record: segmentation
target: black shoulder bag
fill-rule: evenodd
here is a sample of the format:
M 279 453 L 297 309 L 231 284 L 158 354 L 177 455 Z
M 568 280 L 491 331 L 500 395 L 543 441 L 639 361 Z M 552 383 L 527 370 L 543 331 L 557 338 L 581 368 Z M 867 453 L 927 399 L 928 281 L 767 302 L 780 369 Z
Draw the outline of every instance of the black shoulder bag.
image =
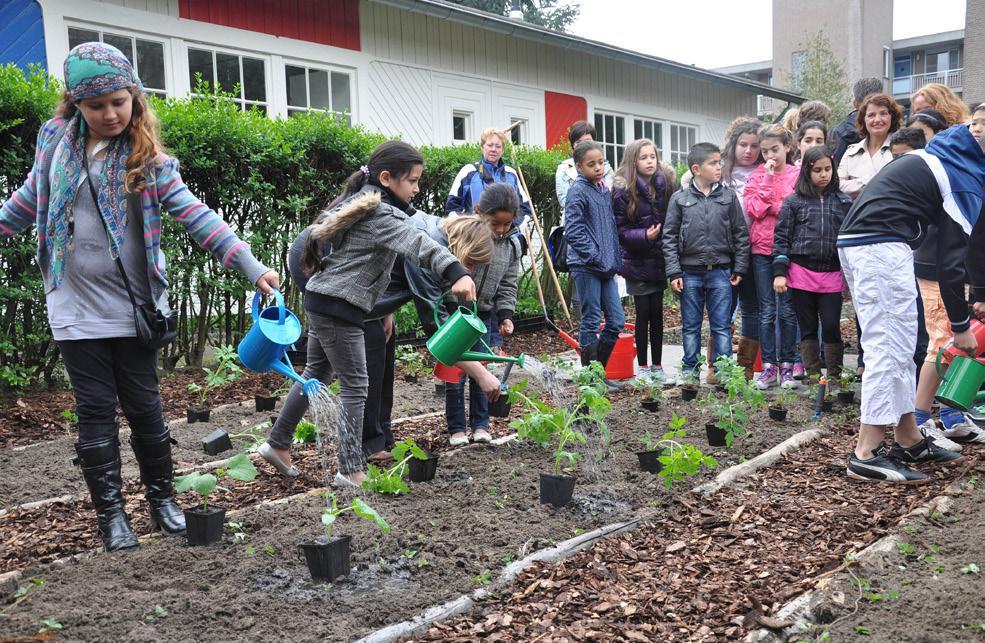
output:
M 122 278 L 132 305 L 137 339 L 145 347 L 152 350 L 159 350 L 174 340 L 176 336 L 177 312 L 171 311 L 166 315 L 157 307 L 156 303 L 142 304 L 137 304 L 121 259 L 118 252 L 115 262 Z M 88 167 L 88 156 L 86 156 L 85 167 L 87 174 L 86 180 L 97 212 L 104 224 L 107 234 L 108 241 L 112 245 L 112 235 L 101 212 L 97 194 Z

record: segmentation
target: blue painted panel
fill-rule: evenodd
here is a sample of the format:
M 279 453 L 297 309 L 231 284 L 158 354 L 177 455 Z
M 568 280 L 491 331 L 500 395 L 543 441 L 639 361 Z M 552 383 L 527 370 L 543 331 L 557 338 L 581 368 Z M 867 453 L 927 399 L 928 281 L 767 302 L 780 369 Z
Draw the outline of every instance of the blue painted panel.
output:
M 0 64 L 12 63 L 26 70 L 30 63 L 35 63 L 47 68 L 42 12 L 40 5 L 34 0 L 2 0 L 0 4 Z

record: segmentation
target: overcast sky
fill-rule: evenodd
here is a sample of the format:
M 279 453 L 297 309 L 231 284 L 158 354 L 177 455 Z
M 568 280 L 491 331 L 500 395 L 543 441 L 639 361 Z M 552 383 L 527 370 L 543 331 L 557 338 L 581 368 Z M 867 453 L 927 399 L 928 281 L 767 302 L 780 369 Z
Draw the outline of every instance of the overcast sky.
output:
M 771 0 L 629 0 L 581 0 L 581 13 L 570 30 L 577 35 L 672 60 L 707 68 L 727 66 L 771 59 Z M 966 0 L 894 0 L 894 40 L 964 28 Z M 696 30 L 701 30 L 700 41 L 696 42 Z M 714 46 L 716 42 L 729 43 L 725 46 Z

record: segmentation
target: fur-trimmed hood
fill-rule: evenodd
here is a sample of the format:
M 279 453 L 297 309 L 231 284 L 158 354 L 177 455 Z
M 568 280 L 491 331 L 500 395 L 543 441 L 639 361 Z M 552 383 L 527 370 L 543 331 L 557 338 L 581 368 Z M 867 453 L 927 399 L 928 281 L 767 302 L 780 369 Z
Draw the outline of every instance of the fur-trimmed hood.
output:
M 358 222 L 374 212 L 380 207 L 382 200 L 382 192 L 378 190 L 368 190 L 364 189 L 343 203 L 334 210 L 324 213 L 319 218 L 319 222 L 314 225 L 311 234 L 319 241 L 328 240 L 349 229 Z

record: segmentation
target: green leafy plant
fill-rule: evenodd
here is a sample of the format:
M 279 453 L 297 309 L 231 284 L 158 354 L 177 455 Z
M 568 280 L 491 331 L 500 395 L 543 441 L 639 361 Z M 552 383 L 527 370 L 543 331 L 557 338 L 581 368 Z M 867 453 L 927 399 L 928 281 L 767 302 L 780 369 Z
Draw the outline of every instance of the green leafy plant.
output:
M 794 393 L 784 389 L 779 392 L 775 395 L 770 403 L 770 407 L 777 409 L 789 409 L 798 398 L 798 396 Z
M 227 525 L 233 533 L 233 543 L 236 544 L 244 542 L 249 537 L 242 524 L 243 523 L 235 522 L 229 522 Z
M 672 413 L 672 417 L 668 425 L 669 430 L 659 439 L 655 439 L 648 431 L 642 436 L 641 441 L 647 451 L 663 451 L 657 460 L 663 465 L 658 475 L 664 479 L 666 489 L 672 488 L 674 482 L 681 481 L 699 472 L 702 467 L 712 468 L 717 466 L 717 462 L 713 457 L 706 455 L 692 444 L 678 442 L 686 437 L 686 417 Z
M 208 473 L 194 472 L 181 476 L 177 476 L 174 480 L 176 492 L 181 493 L 192 489 L 201 496 L 202 500 L 201 506 L 203 511 L 208 511 L 208 497 L 217 487 L 228 492 L 228 489 L 218 486 L 218 480 L 225 476 L 242 481 L 250 481 L 256 478 L 257 470 L 246 454 L 240 453 L 229 459 L 225 468 L 216 469 L 214 474 Z
M 187 385 L 188 390 L 199 395 L 195 408 L 200 409 L 205 408 L 209 395 L 219 387 L 237 380 L 244 373 L 237 363 L 238 358 L 235 350 L 230 344 L 217 349 L 216 354 L 217 363 L 214 368 L 202 368 L 205 373 L 204 384 L 193 382 Z
M 856 375 L 848 371 L 845 371 L 838 380 L 839 388 L 842 390 L 854 390 L 857 380 Z
M 148 622 L 153 622 L 164 618 L 168 616 L 169 614 L 168 610 L 159 604 L 156 604 L 153 609 L 149 613 L 144 616 L 144 620 Z
M 327 498 L 328 504 L 322 513 L 321 520 L 325 530 L 325 540 L 330 542 L 335 524 L 339 516 L 350 511 L 356 515 L 368 520 L 378 527 L 385 534 L 389 534 L 391 528 L 387 522 L 379 515 L 377 511 L 364 501 L 358 498 L 353 498 L 351 505 L 340 507 L 336 495 L 328 491 Z
M 42 588 L 46 582 L 43 578 L 36 577 L 31 579 L 29 583 L 21 586 L 14 592 L 14 598 L 13 605 L 17 605 L 23 601 L 32 593 Z
M 715 425 L 725 432 L 726 445 L 730 447 L 736 437 L 748 434 L 751 423 L 750 414 L 766 405 L 763 392 L 755 388 L 744 376 L 743 368 L 738 366 L 733 358 L 722 356 L 715 363 L 726 389 L 725 399 L 720 399 L 711 393 L 701 401 L 716 418 Z
M 605 368 L 599 361 L 593 361 L 586 367 L 573 370 L 571 373 L 572 380 L 580 387 L 588 386 L 596 390 L 599 394 L 603 394 L 606 390 L 605 378 Z
M 632 387 L 637 391 L 641 393 L 645 399 L 655 401 L 663 400 L 666 397 L 663 391 L 663 382 L 648 378 L 638 378 L 632 383 Z
M 397 346 L 395 356 L 396 362 L 400 364 L 400 369 L 405 375 L 414 376 L 418 376 L 424 373 L 426 369 L 424 358 L 419 352 L 409 345 L 401 345 Z
M 42 621 L 42 625 L 38 632 L 40 634 L 53 631 L 60 631 L 65 627 L 53 617 L 49 617 Z
M 403 477 L 408 473 L 408 462 L 412 459 L 426 460 L 428 456 L 426 452 L 417 445 L 412 439 L 408 438 L 396 444 L 391 451 L 395 464 L 388 468 L 384 469 L 371 464 L 367 464 L 367 476 L 362 484 L 363 488 L 379 493 L 397 495 L 404 493 L 409 493 L 410 489 Z
M 482 572 L 473 578 L 473 583 L 477 585 L 489 585 L 491 582 L 491 571 L 488 569 L 484 569 Z
M 970 563 L 960 568 L 960 572 L 965 575 L 970 574 L 979 574 L 980 570 L 979 566 L 975 563 Z
M 60 415 L 64 421 L 64 428 L 66 435 L 71 436 L 71 430 L 72 426 L 77 424 L 78 420 L 78 417 L 74 410 L 70 409 L 63 409 Z
M 697 358 L 695 367 L 689 370 L 682 361 L 680 365 L 681 380 L 680 378 L 681 386 L 692 388 L 697 387 L 700 383 L 700 374 L 702 367 L 708 362 L 704 356 L 699 354 Z
M 308 420 L 303 419 L 298 424 L 295 429 L 293 436 L 293 444 L 307 444 L 314 443 L 316 440 L 318 429 L 314 423 Z
M 255 452 L 265 441 L 267 431 L 272 424 L 268 421 L 264 421 L 242 432 L 228 434 L 231 439 L 244 443 L 248 452 Z

